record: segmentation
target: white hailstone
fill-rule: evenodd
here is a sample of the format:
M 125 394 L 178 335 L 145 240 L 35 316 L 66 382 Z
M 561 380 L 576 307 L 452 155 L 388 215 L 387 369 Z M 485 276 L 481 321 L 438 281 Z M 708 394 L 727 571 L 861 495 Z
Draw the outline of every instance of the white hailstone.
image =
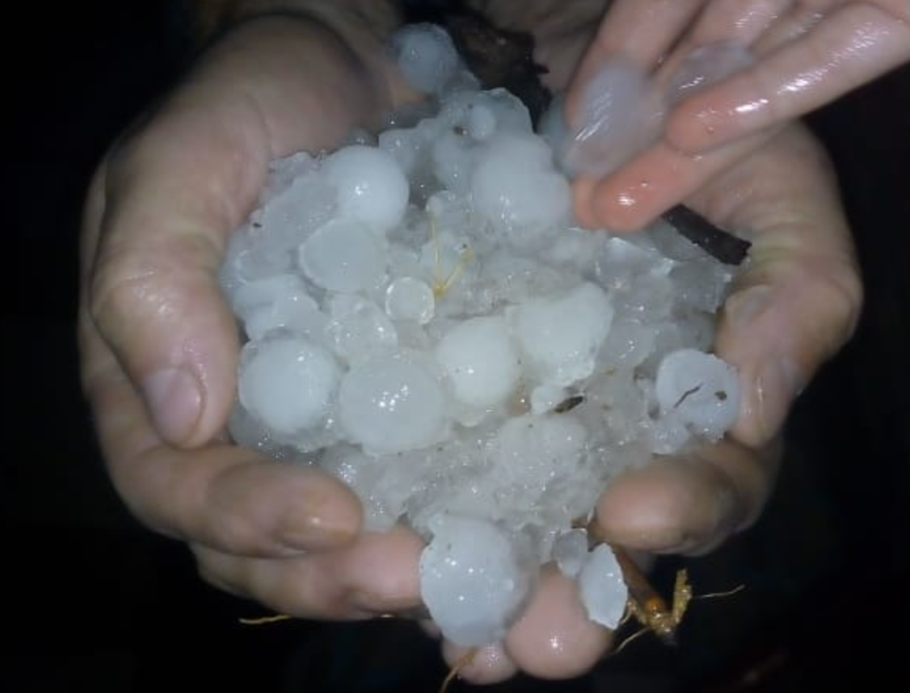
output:
M 564 224 L 571 218 L 571 197 L 568 181 L 553 168 L 552 152 L 542 139 L 534 135 L 509 135 L 494 137 L 478 157 L 478 161 L 471 182 L 471 194 L 478 213 L 495 225 L 510 232 L 509 239 L 519 247 L 537 242 L 539 234 L 559 224 Z
M 497 642 L 503 637 L 529 596 L 536 570 L 535 562 L 525 555 L 524 546 L 492 523 L 479 518 L 439 515 L 432 524 L 433 538 L 421 555 L 419 567 L 422 600 L 445 638 L 462 647 L 482 646 Z
M 658 92 L 644 69 L 619 61 L 608 61 L 589 81 L 583 93 L 580 106 L 573 122 L 568 123 L 568 131 L 561 154 L 562 167 L 572 176 L 584 174 L 600 177 L 612 171 L 634 154 L 643 149 L 660 135 L 666 110 L 662 94 Z
M 517 484 L 525 488 L 529 494 L 528 501 L 533 502 L 551 480 L 569 478 L 579 468 L 582 452 L 588 439 L 588 432 L 578 419 L 570 414 L 555 414 L 546 416 L 525 415 L 508 419 L 488 446 L 488 455 L 492 462 L 494 475 L 507 484 Z
M 559 534 L 555 540 L 552 549 L 552 558 L 562 574 L 573 578 L 577 577 L 588 560 L 589 549 L 587 532 L 582 529 L 573 529 Z
M 385 277 L 387 261 L 387 253 L 383 244 L 364 222 L 352 219 L 336 219 L 319 228 L 299 247 L 299 265 L 308 278 L 319 287 L 333 291 L 351 293 L 373 289 L 382 283 Z
M 232 305 L 236 314 L 242 320 L 246 334 L 252 340 L 258 340 L 274 329 L 284 328 L 305 335 L 319 342 L 324 331 L 327 321 L 326 316 L 320 312 L 318 304 L 307 293 L 305 285 L 299 276 L 292 274 L 280 274 L 240 285 L 232 295 Z
M 240 403 L 268 427 L 277 433 L 289 435 L 320 425 L 328 413 L 335 396 L 340 376 L 340 368 L 329 351 L 311 340 L 295 335 L 279 335 L 256 342 L 248 342 L 242 349 L 238 390 Z
M 456 325 L 444 335 L 436 349 L 436 357 L 448 378 L 455 398 L 460 402 L 469 406 L 481 408 L 493 408 L 504 402 L 514 390 L 520 377 L 520 368 L 517 351 L 510 336 L 508 326 L 504 318 L 500 316 L 470 318 Z
M 426 368 L 415 361 L 393 356 L 383 356 L 355 365 L 342 380 L 338 400 L 339 420 L 352 441 L 372 453 L 390 453 L 418 449 L 434 443 L 444 435 L 446 422 L 446 399 L 444 390 L 436 377 Z
M 458 70 L 461 62 L 454 44 L 449 34 L 441 27 L 434 24 L 423 23 L 404 26 L 393 34 L 391 41 L 392 50 L 399 69 L 407 82 L 416 90 L 425 93 L 437 93 L 443 90 Z
M 406 210 L 409 196 L 409 186 L 407 178 L 393 156 L 383 149 L 362 145 L 352 145 L 339 150 L 325 159 L 322 170 L 326 178 L 337 190 L 339 216 L 362 221 L 385 233 L 401 221 Z
M 581 600 L 591 620 L 612 630 L 617 628 L 624 614 L 628 598 L 628 589 L 622 575 L 621 569 L 611 548 L 606 544 L 601 544 L 591 551 L 585 564 L 578 575 L 578 581 Z
M 238 285 L 229 296 L 232 309 L 242 321 L 248 320 L 251 314 L 263 307 L 271 304 L 284 297 L 294 297 L 318 307 L 309 297 L 303 280 L 294 273 L 283 273 Z
M 739 413 L 741 389 L 736 369 L 718 357 L 695 349 L 680 349 L 666 355 L 659 365 L 655 382 L 655 394 L 662 413 L 675 415 L 696 434 L 708 439 L 718 439 L 734 424 Z
M 444 102 L 439 115 L 439 120 L 445 122 L 449 128 L 461 132 L 475 142 L 485 141 L 497 133 L 509 133 L 521 135 L 533 135 L 533 124 L 527 107 L 516 97 L 504 89 L 495 89 L 483 92 L 463 90 L 455 93 Z
M 315 301 L 305 296 L 283 296 L 276 299 L 274 303 L 259 308 L 252 312 L 243 325 L 246 333 L 250 340 L 260 340 L 272 331 L 279 329 L 289 330 L 308 337 L 316 341 L 322 341 L 329 319 L 319 310 Z
M 377 355 L 393 353 L 399 345 L 396 327 L 382 309 L 374 302 L 356 295 L 342 294 L 335 294 L 328 301 L 329 321 L 325 331 L 329 341 L 336 355 L 348 364 L 352 364 L 366 360 Z
M 592 283 L 586 282 L 561 297 L 533 299 L 511 309 L 509 315 L 514 331 L 523 351 L 544 383 L 564 386 L 568 386 L 591 375 L 594 369 L 597 352 L 609 333 L 614 312 L 609 298 L 603 289 Z
M 424 151 L 426 144 L 419 131 L 412 129 L 396 128 L 380 132 L 378 139 L 378 147 L 392 155 L 406 176 L 412 176 Z
M 413 321 L 421 325 L 427 324 L 434 317 L 435 309 L 435 299 L 432 288 L 425 282 L 414 277 L 404 276 L 392 281 L 386 289 L 385 307 L 387 315 L 393 320 Z

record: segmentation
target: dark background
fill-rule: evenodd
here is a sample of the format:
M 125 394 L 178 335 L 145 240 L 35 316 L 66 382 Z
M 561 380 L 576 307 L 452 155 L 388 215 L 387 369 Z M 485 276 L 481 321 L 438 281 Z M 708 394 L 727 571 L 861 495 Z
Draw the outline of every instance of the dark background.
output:
M 178 3 L 94 2 L 30 8 L 11 25 L 4 43 L 4 142 L 0 180 L 4 197 L 2 231 L 13 243 L 5 249 L 1 329 L 6 377 L 6 451 L 0 463 L 0 515 L 3 543 L 0 601 L 0 691 L 65 691 L 253 690 L 266 691 L 435 691 L 445 673 L 434 646 L 407 624 L 388 621 L 357 625 L 294 623 L 255 628 L 238 625 L 237 618 L 262 613 L 251 604 L 221 594 L 201 583 L 185 548 L 147 532 L 131 520 L 107 482 L 78 385 L 74 328 L 78 218 L 88 177 L 105 147 L 122 127 L 177 74 L 185 58 L 186 30 Z M 675 651 L 643 640 L 580 680 L 550 684 L 522 678 L 492 690 L 780 692 L 837 684 L 839 690 L 863 690 L 878 676 L 894 676 L 893 690 L 910 689 L 906 659 L 910 652 L 910 346 L 910 273 L 906 265 L 910 241 L 910 70 L 904 68 L 813 116 L 810 121 L 835 158 L 863 269 L 868 303 L 855 340 L 809 386 L 789 423 L 787 461 L 774 498 L 757 526 L 709 557 L 685 562 L 700 593 L 744 583 L 748 589 L 736 597 L 694 604 Z M 680 562 L 666 561 L 656 575 L 665 585 Z

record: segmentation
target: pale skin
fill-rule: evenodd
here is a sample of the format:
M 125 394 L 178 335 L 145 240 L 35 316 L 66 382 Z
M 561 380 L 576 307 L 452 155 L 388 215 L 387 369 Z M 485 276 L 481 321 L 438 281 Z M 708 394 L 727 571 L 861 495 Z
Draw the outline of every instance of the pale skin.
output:
M 569 94 L 569 112 L 577 108 L 584 83 L 608 62 L 621 60 L 645 70 L 658 83 L 669 78 L 679 64 L 697 48 L 730 41 L 748 50 L 753 59 L 752 65 L 674 104 L 666 116 L 661 137 L 606 177 L 581 177 L 574 185 L 577 214 L 589 225 L 631 230 L 637 229 L 764 144 L 791 120 L 806 114 L 910 60 L 910 5 L 904 0 L 615 0 L 584 58 Z
M 270 158 L 300 150 L 335 146 L 353 125 L 370 126 L 380 114 L 412 97 L 383 58 L 382 42 L 398 21 L 390 7 L 371 1 L 371 18 L 359 13 L 361 2 L 296 2 L 297 16 L 263 17 L 231 29 L 160 106 L 121 138 L 97 172 L 86 209 L 82 251 L 83 285 L 80 324 L 82 374 L 110 475 L 127 505 L 147 526 L 190 545 L 204 579 L 227 591 L 254 599 L 279 613 L 308 618 L 359 619 L 420 607 L 417 565 L 422 542 L 403 527 L 382 535 L 361 532 L 359 503 L 341 484 L 318 472 L 268 461 L 226 442 L 223 428 L 235 394 L 238 344 L 234 321 L 218 290 L 216 274 L 228 235 L 252 209 Z M 754 262 L 724 309 L 717 349 L 741 369 L 745 403 L 733 437 L 684 460 L 661 460 L 617 480 L 600 499 L 597 520 L 606 539 L 648 552 L 703 553 L 754 521 L 771 490 L 778 458 L 774 442 L 794 395 L 851 334 L 860 307 L 861 291 L 849 235 L 826 157 L 806 133 L 792 126 L 686 201 L 720 225 L 747 231 L 754 244 Z M 481 649 L 461 674 L 475 683 L 501 680 L 520 670 L 549 679 L 586 672 L 611 647 L 612 633 L 587 621 L 569 581 L 547 566 L 529 608 L 500 644 Z M 553 11 L 554 1 L 523 17 L 540 38 L 539 58 L 549 64 L 554 88 L 566 84 L 600 19 L 600 3 L 577 3 L 574 13 Z M 464 652 L 443 642 L 444 656 L 454 664 Z

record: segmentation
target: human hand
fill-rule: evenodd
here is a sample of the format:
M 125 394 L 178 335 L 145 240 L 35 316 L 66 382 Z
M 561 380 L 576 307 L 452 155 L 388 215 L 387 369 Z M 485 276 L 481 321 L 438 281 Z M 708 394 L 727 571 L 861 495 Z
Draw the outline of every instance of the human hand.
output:
M 254 207 L 271 159 L 294 151 L 335 146 L 356 125 L 367 125 L 402 99 L 401 89 L 384 62 L 384 35 L 398 20 L 385 3 L 368 2 L 368 19 L 349 8 L 358 3 L 312 3 L 314 15 L 259 18 L 238 26 L 210 49 L 168 99 L 119 141 L 98 171 L 88 200 L 82 244 L 82 297 L 80 315 L 82 377 L 111 479 L 130 509 L 147 526 L 191 545 L 203 576 L 212 583 L 295 616 L 349 618 L 414 606 L 420 541 L 402 531 L 379 537 L 359 535 L 360 506 L 353 494 L 328 476 L 297 466 L 275 463 L 227 443 L 222 433 L 235 396 L 238 343 L 236 323 L 220 292 L 217 276 L 227 238 Z
M 787 122 L 805 114 L 870 81 L 910 59 L 910 6 L 900 0 L 652 0 L 616 0 L 606 14 L 569 90 L 568 110 L 576 135 L 590 141 L 578 143 L 584 160 L 584 150 L 610 153 L 609 163 L 601 154 L 595 167 L 583 162 L 575 186 L 576 210 L 585 224 L 627 230 L 639 228 L 690 195 L 715 176 L 762 145 Z M 626 103 L 637 100 L 641 108 L 637 122 L 625 126 L 603 108 L 609 90 Z M 601 115 L 593 115 L 588 104 L 599 99 Z M 641 127 L 642 117 L 650 118 L 649 127 Z
M 646 554 L 703 554 L 756 521 L 772 488 L 780 458 L 779 431 L 793 400 L 817 370 L 852 334 L 860 309 L 862 293 L 852 243 L 829 162 L 819 144 L 801 127 L 791 125 L 686 199 L 686 203 L 722 227 L 732 229 L 753 243 L 748 264 L 723 308 L 716 338 L 716 352 L 739 368 L 744 399 L 739 420 L 727 439 L 681 458 L 656 458 L 650 465 L 615 479 L 597 504 L 596 529 L 600 539 Z M 495 682 L 519 670 L 544 678 L 566 678 L 586 672 L 614 645 L 613 634 L 587 620 L 572 582 L 554 569 L 546 568 L 530 605 L 502 642 L 479 650 L 460 675 L 474 682 Z M 496 21 L 505 28 L 536 31 L 539 60 L 551 68 L 550 87 L 560 90 L 560 75 L 567 79 L 572 67 L 558 61 L 572 55 L 571 45 L 585 37 L 594 9 L 574 23 L 564 12 L 559 14 L 560 27 L 527 23 L 538 7 L 544 17 L 547 0 L 522 7 L 522 17 L 510 16 L 504 6 Z M 454 666 L 466 652 L 446 644 L 443 651 Z

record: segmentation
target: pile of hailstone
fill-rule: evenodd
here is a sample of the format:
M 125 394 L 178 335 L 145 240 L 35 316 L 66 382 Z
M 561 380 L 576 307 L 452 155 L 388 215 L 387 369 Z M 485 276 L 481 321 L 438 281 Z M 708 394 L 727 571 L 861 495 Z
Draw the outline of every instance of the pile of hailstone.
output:
M 362 134 L 334 153 L 314 157 L 302 152 L 274 162 L 258 208 L 232 238 L 221 281 L 246 337 L 240 360 L 238 400 L 230 427 L 236 442 L 281 460 L 322 467 L 348 484 L 363 502 L 367 528 L 380 531 L 404 522 L 428 541 L 420 564 L 423 601 L 446 637 L 465 647 L 499 640 L 527 603 L 541 564 L 552 561 L 579 581 L 579 592 L 591 619 L 614 628 L 626 604 L 625 586 L 609 546 L 590 549 L 584 530 L 572 529 L 589 518 L 598 496 L 618 472 L 724 434 L 738 414 L 739 396 L 735 371 L 709 352 L 716 313 L 732 272 L 663 224 L 631 237 L 583 230 L 573 225 L 569 182 L 556 166 L 551 145 L 534 131 L 526 108 L 506 90 L 483 91 L 463 69 L 446 35 L 435 27 L 411 27 L 395 38 L 402 67 L 414 84 L 431 93 L 435 111 L 392 124 L 374 139 Z

